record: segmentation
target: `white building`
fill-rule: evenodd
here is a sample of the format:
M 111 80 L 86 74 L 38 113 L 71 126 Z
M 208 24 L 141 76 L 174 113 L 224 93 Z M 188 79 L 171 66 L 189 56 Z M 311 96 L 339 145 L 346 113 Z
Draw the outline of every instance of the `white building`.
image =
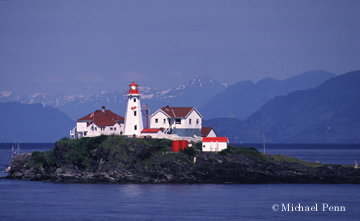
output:
M 133 82 L 129 87 L 128 99 L 126 108 L 125 119 L 109 110 L 105 110 L 105 107 L 77 120 L 77 125 L 70 133 L 70 138 L 92 137 L 102 135 L 122 135 L 142 137 L 162 138 L 173 139 L 185 139 L 196 141 L 200 141 L 202 137 L 216 137 L 215 131 L 210 127 L 202 127 L 202 116 L 195 107 L 171 107 L 167 106 L 160 109 L 150 116 L 150 128 L 144 129 L 143 126 L 142 113 L 140 101 L 140 94 L 138 90 L 138 85 Z
M 164 134 L 175 134 L 181 137 L 197 137 L 195 136 L 201 137 L 202 119 L 202 115 L 193 107 L 171 107 L 167 106 L 158 110 L 150 116 L 150 128 L 155 129 L 164 128 Z
M 103 135 L 119 135 L 123 134 L 124 130 L 124 118 L 116 114 L 109 110 L 106 110 L 104 105 L 101 110 L 97 110 L 77 120 L 76 127 L 70 131 L 70 138 L 74 139 L 78 138 L 87 137 L 93 137 Z
M 140 136 L 141 132 L 143 129 L 143 125 L 140 100 L 140 95 L 138 89 L 138 85 L 133 82 L 133 83 L 129 85 L 130 87 L 128 97 L 126 112 L 125 117 L 125 125 L 124 134 L 130 136 Z
M 202 151 L 215 152 L 220 151 L 224 149 L 227 149 L 227 145 L 229 142 L 227 138 L 228 137 L 203 137 L 202 140 Z
M 160 139 L 165 138 L 162 129 L 143 129 L 141 132 L 141 137 L 157 138 Z

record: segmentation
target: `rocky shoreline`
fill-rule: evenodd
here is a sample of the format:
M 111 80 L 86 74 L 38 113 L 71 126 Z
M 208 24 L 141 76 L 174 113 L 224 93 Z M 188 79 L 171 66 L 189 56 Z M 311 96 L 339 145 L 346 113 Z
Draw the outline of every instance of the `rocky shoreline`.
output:
M 31 153 L 26 153 L 13 157 L 11 161 L 11 170 L 6 178 L 36 181 L 73 183 L 206 183 L 238 183 L 249 184 L 272 183 L 343 183 L 360 184 L 360 169 L 336 165 L 305 165 L 301 163 L 275 160 L 271 155 L 265 155 L 252 148 L 237 149 L 233 147 L 221 153 L 206 153 L 192 147 L 191 151 L 184 151 L 180 153 L 169 152 L 169 141 L 160 141 L 154 144 L 139 140 L 123 140 L 126 138 L 113 138 L 109 137 L 102 140 L 84 144 L 85 141 L 77 141 L 75 148 L 73 141 L 61 141 L 56 143 L 54 149 L 48 153 L 35 152 Z M 82 145 L 85 151 L 78 150 L 76 145 Z

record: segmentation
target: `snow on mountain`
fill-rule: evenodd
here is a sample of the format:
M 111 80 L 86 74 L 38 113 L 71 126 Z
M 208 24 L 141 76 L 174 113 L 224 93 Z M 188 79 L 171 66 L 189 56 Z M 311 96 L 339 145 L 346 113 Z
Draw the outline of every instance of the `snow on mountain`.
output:
M 126 108 L 127 96 L 127 90 L 120 90 L 114 92 L 100 91 L 91 95 L 49 95 L 45 93 L 39 93 L 31 95 L 22 95 L 7 91 L 0 92 L 0 102 L 15 101 L 28 104 L 39 103 L 57 108 L 66 113 L 71 119 L 76 120 L 95 110 L 99 109 L 103 106 L 124 117 Z M 226 86 L 209 77 L 198 77 L 187 83 L 167 90 L 159 90 L 144 86 L 139 86 L 139 90 L 141 94 L 142 105 L 148 104 L 151 113 L 166 105 L 175 106 L 194 106 L 198 108 L 205 104 L 207 102 L 216 94 L 225 90 Z
M 1 97 L 0 98 L 4 97 L 8 97 L 14 92 L 10 91 L 2 91 L 1 93 L 0 91 Z

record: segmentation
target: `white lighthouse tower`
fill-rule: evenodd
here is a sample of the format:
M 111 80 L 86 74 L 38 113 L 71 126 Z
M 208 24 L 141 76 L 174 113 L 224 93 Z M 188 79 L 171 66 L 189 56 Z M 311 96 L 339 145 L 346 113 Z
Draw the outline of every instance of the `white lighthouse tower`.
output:
M 128 86 L 130 86 L 126 111 L 124 126 L 125 124 L 124 133 L 126 135 L 134 135 L 139 136 L 141 132 L 143 129 L 143 125 L 141 109 L 140 100 L 140 95 L 138 89 L 138 85 L 133 82 L 133 83 Z

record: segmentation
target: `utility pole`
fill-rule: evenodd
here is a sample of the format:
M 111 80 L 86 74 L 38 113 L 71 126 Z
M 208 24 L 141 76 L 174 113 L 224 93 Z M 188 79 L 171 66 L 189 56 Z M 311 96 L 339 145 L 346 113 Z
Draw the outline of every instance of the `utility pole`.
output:
M 263 132 L 263 152 L 265 155 L 265 137 Z

